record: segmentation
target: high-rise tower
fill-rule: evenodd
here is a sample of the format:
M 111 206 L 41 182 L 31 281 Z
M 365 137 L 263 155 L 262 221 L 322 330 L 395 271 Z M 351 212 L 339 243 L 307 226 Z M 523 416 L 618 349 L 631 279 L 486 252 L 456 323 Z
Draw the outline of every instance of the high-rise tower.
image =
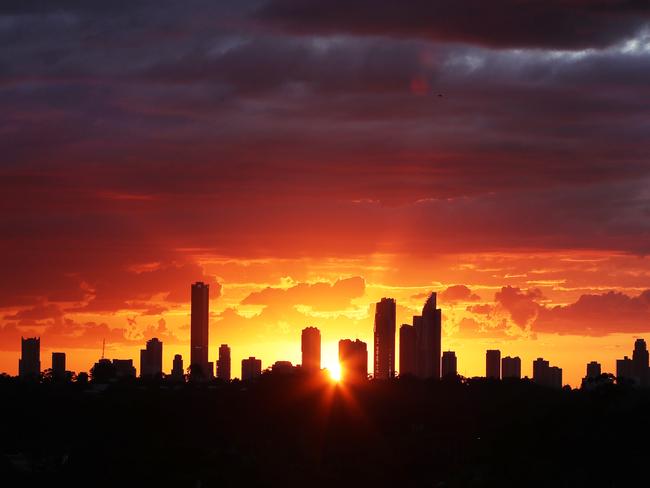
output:
M 399 369 L 399 375 L 402 376 L 411 375 L 415 376 L 417 373 L 417 339 L 415 327 L 408 324 L 404 324 L 400 327 L 399 352 L 400 350 Z
M 437 296 L 435 292 L 429 296 L 424 306 L 421 317 L 414 317 L 414 326 L 416 326 L 418 347 L 418 377 L 440 379 L 441 357 L 441 309 L 437 308 Z
M 311 373 L 320 371 L 321 365 L 321 335 L 319 329 L 315 327 L 308 327 L 302 330 L 301 338 L 302 366 L 303 370 Z
M 374 328 L 374 379 L 386 379 L 395 377 L 395 346 L 396 324 L 396 304 L 394 299 L 390 298 L 383 298 L 376 305 Z
M 209 285 L 202 282 L 197 282 L 191 285 L 191 342 L 190 365 L 192 376 L 207 378 L 209 373 L 208 368 L 209 312 Z

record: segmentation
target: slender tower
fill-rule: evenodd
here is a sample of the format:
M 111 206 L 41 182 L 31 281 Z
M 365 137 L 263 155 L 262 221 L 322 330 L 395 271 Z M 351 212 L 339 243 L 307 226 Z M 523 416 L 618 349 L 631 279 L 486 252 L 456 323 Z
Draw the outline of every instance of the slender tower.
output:
M 383 298 L 376 305 L 374 328 L 374 379 L 386 379 L 395 377 L 395 346 L 396 324 L 396 304 L 394 299 L 390 298 Z
M 202 282 L 197 282 L 191 285 L 191 339 L 190 366 L 192 373 L 195 377 L 202 377 L 207 378 L 209 373 L 208 361 L 209 321 L 209 285 Z
M 302 365 L 303 370 L 307 372 L 312 373 L 320 371 L 321 365 L 321 335 L 319 329 L 315 327 L 308 327 L 302 330 L 301 339 Z
M 439 379 L 441 375 L 441 309 L 437 308 L 437 296 L 434 291 L 428 298 L 423 308 L 421 319 L 421 323 L 418 335 L 418 352 L 421 356 L 418 359 L 420 369 L 419 376 L 425 378 L 432 378 Z

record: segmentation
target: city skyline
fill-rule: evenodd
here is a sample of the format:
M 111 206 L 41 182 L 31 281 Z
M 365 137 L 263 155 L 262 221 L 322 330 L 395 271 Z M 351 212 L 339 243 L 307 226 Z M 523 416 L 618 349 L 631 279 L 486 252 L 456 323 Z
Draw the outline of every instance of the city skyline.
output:
M 532 10 L 508 1 L 486 10 L 485 2 L 445 2 L 444 15 L 433 15 L 424 2 L 400 8 L 388 0 L 378 0 L 373 16 L 339 2 L 312 2 L 299 8 L 293 0 L 188 1 L 185 8 L 163 2 L 154 15 L 140 2 L 102 8 L 95 2 L 7 2 L 0 9 L 3 42 L 1 85 L 0 244 L 0 370 L 16 375 L 20 337 L 41 337 L 44 364 L 53 352 L 66 351 L 69 368 L 81 371 L 96 361 L 103 339 L 111 356 L 137 358 L 145 342 L 155 336 L 165 343 L 164 368 L 169 371 L 174 354 L 183 354 L 187 368 L 191 323 L 187 282 L 202 282 L 210 286 L 209 319 L 220 335 L 207 338 L 214 370 L 215 351 L 222 342 L 233 347 L 232 365 L 238 365 L 249 348 L 268 365 L 281 359 L 300 360 L 293 338 L 312 323 L 322 329 L 322 363 L 335 362 L 339 337 L 357 337 L 370 345 L 369 368 L 374 368 L 373 307 L 383 296 L 396 299 L 396 325 L 411 324 L 428 293 L 435 292 L 444 311 L 443 340 L 458 355 L 460 372 L 468 376 L 482 374 L 486 349 L 523 357 L 522 374 L 531 375 L 530 362 L 550 350 L 569 384 L 580 385 L 585 363 L 597 357 L 610 372 L 631 338 L 650 334 L 649 145 L 645 88 L 650 82 L 650 33 L 644 2 L 606 0 L 603 9 L 586 2 L 536 2 Z M 88 42 L 100 32 L 106 35 L 102 42 Z
M 300 338 L 301 362 L 296 364 L 286 360 L 278 360 L 266 367 L 260 358 L 249 356 L 241 360 L 241 380 L 250 380 L 260 376 L 263 370 L 285 375 L 297 367 L 309 375 L 326 371 L 332 380 L 353 384 L 369 379 L 388 380 L 398 377 L 410 377 L 424 379 L 441 379 L 460 376 L 456 351 L 446 350 L 442 355 L 442 310 L 437 307 L 437 294 L 433 291 L 427 298 L 422 309 L 422 314 L 413 316 L 413 324 L 404 324 L 397 330 L 395 312 L 397 304 L 395 299 L 384 297 L 377 303 L 373 329 L 374 339 L 373 351 L 375 360 L 370 374 L 368 344 L 358 339 L 338 339 L 337 362 L 322 366 L 321 333 L 319 327 L 309 326 L 302 330 Z M 185 372 L 182 355 L 175 353 L 172 370 L 168 373 L 163 369 L 163 343 L 157 338 L 148 339 L 145 349 L 140 349 L 140 367 L 137 371 L 133 359 L 110 359 L 104 357 L 106 343 L 102 342 L 102 356 L 88 372 L 92 378 L 137 376 L 147 380 L 167 378 L 173 380 L 210 381 L 216 378 L 227 381 L 239 378 L 232 374 L 230 345 L 220 344 L 216 361 L 211 362 L 206 340 L 209 327 L 208 309 L 209 286 L 202 282 L 191 283 L 192 319 L 193 325 L 189 356 L 195 358 Z M 620 382 L 646 387 L 650 384 L 650 355 L 644 338 L 636 338 L 631 359 L 627 355 L 617 360 L 614 372 L 603 371 L 601 363 L 593 360 L 586 364 L 586 374 L 581 379 L 580 388 L 594 387 L 608 375 Z M 18 378 L 32 381 L 48 371 L 52 378 L 58 381 L 68 381 L 76 372 L 66 369 L 66 352 L 52 352 L 51 368 L 44 371 L 41 365 L 40 337 L 21 337 L 21 353 L 18 363 Z M 495 380 L 529 378 L 521 373 L 521 357 L 502 356 L 500 349 L 487 349 L 485 353 L 485 378 Z M 562 368 L 551 364 L 549 360 L 539 357 L 532 362 L 532 381 L 543 386 L 557 388 L 565 386 Z M 395 369 L 395 358 L 399 354 L 399 370 Z M 196 362 L 197 358 L 205 362 L 207 368 Z

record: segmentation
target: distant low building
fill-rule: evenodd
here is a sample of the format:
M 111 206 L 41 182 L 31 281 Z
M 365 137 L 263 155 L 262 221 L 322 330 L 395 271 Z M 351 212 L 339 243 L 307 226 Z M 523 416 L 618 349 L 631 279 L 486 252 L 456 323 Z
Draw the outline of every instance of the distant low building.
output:
M 595 361 L 592 361 L 586 365 L 586 376 L 582 379 L 581 388 L 589 390 L 597 388 L 603 385 L 612 383 L 612 375 L 603 375 L 602 372 L 601 364 Z
M 457 358 L 454 351 L 444 351 L 442 357 L 442 378 L 456 377 L 458 375 L 457 370 Z
M 400 328 L 399 337 L 399 350 L 400 354 L 399 365 L 399 376 L 405 376 L 409 375 L 416 376 L 417 374 L 417 336 L 415 326 L 408 324 L 403 324 Z
M 173 360 L 173 366 L 171 372 L 171 376 L 174 380 L 179 381 L 184 379 L 184 375 L 183 360 L 182 355 L 176 354 Z
M 501 379 L 501 354 L 500 350 L 486 350 L 486 378 Z
M 115 359 L 111 360 L 102 358 L 90 369 L 91 377 L 94 382 L 101 383 L 106 383 L 124 379 L 132 378 L 136 378 L 136 371 L 132 359 Z
M 19 360 L 19 378 L 27 380 L 38 380 L 40 377 L 41 368 L 40 355 L 40 338 L 35 337 L 33 338 L 21 338 L 21 357 Z
M 221 344 L 218 351 L 217 370 L 217 378 L 226 381 L 231 381 L 231 352 L 230 347 L 226 344 Z
M 627 356 L 623 356 L 625 357 L 616 361 L 616 375 L 617 383 L 622 384 L 631 384 L 638 385 L 638 381 L 634 374 L 633 361 Z
M 250 357 L 242 360 L 242 375 L 241 379 L 244 381 L 253 379 L 261 376 L 262 366 L 261 360 L 254 357 Z
M 321 367 L 321 335 L 319 329 L 315 327 L 306 327 L 301 334 L 301 347 L 302 359 L 301 366 L 303 371 L 310 373 L 314 373 L 320 371 Z
M 146 348 L 140 351 L 140 376 L 143 378 L 157 378 L 162 376 L 163 343 L 155 337 L 146 342 Z
M 113 359 L 113 364 L 115 368 L 115 375 L 117 379 L 136 378 L 136 370 L 133 364 L 133 359 Z
M 64 381 L 66 378 L 66 354 L 63 352 L 52 352 L 52 378 L 56 381 Z
M 367 345 L 365 342 L 358 340 L 353 341 L 349 339 L 339 340 L 339 362 L 341 369 L 341 381 L 348 383 L 358 383 L 366 381 L 368 377 L 368 358 Z
M 533 363 L 533 381 L 540 385 L 555 388 L 562 388 L 562 369 L 558 367 L 551 367 L 548 362 L 542 358 L 538 358 Z
M 509 378 L 514 379 L 521 379 L 521 359 L 518 357 L 513 357 L 507 356 L 502 358 L 501 365 L 501 370 L 502 378 L 505 379 Z
M 293 364 L 289 361 L 276 361 L 271 368 L 271 372 L 274 374 L 285 375 L 289 375 L 293 373 L 294 369 Z

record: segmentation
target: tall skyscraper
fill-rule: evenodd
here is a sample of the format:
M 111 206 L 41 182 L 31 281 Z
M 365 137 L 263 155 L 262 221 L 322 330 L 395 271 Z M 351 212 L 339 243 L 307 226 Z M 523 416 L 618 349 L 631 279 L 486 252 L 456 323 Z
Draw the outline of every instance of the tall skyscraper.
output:
M 219 348 L 218 354 L 219 354 L 217 362 L 217 378 L 227 381 L 231 381 L 231 352 L 230 347 L 226 344 L 222 344 Z
M 415 376 L 417 373 L 417 337 L 415 327 L 408 324 L 403 324 L 400 328 L 400 338 L 399 349 L 400 353 L 399 366 L 399 372 L 400 376 L 411 375 Z
M 374 379 L 388 379 L 395 377 L 395 346 L 396 324 L 396 304 L 394 299 L 390 298 L 383 298 L 376 305 L 374 328 Z
M 250 357 L 242 360 L 242 375 L 241 379 L 244 381 L 253 379 L 257 377 L 261 376 L 262 365 L 261 360 L 254 357 Z
M 181 380 L 184 378 L 183 359 L 181 354 L 175 354 L 173 361 L 173 365 L 171 375 L 175 380 Z
M 632 359 L 633 363 L 633 373 L 639 385 L 646 386 L 648 381 L 649 355 L 646 344 L 644 339 L 638 338 L 635 342 Z
M 511 357 L 507 356 L 502 359 L 502 379 L 510 378 L 521 379 L 521 359 L 518 357 Z
M 441 356 L 441 309 L 437 308 L 437 296 L 434 291 L 428 298 L 423 308 L 421 317 L 414 317 L 414 326 L 416 327 L 418 347 L 418 376 L 422 378 L 440 378 Z
M 339 340 L 339 361 L 341 369 L 341 381 L 349 383 L 359 383 L 365 381 L 368 375 L 368 361 L 367 344 L 357 339 L 353 341 L 349 339 Z
M 207 378 L 209 374 L 208 367 L 209 319 L 209 285 L 202 282 L 197 282 L 191 285 L 191 347 L 190 362 L 191 374 L 197 378 Z
M 413 316 L 413 327 L 416 335 L 415 354 L 416 376 L 420 378 L 425 378 L 425 363 L 426 349 L 423 317 L 421 315 Z
M 41 370 L 40 355 L 40 338 L 33 337 L 35 338 L 21 338 L 21 357 L 19 360 L 19 377 L 23 379 L 30 379 L 35 380 L 39 379 Z
M 146 342 L 146 348 L 140 351 L 140 376 L 143 378 L 149 378 L 160 377 L 162 373 L 163 343 L 155 337 Z
M 315 327 L 308 327 L 302 330 L 301 338 L 302 366 L 303 371 L 311 373 L 320 371 L 321 367 L 321 335 L 319 329 Z
M 500 350 L 486 350 L 486 378 L 499 379 L 501 378 L 501 354 Z
M 442 377 L 456 377 L 458 373 L 457 372 L 457 359 L 454 351 L 445 351 L 442 356 Z
M 61 381 L 65 380 L 66 372 L 66 354 L 63 352 L 52 352 L 52 376 L 54 380 Z

